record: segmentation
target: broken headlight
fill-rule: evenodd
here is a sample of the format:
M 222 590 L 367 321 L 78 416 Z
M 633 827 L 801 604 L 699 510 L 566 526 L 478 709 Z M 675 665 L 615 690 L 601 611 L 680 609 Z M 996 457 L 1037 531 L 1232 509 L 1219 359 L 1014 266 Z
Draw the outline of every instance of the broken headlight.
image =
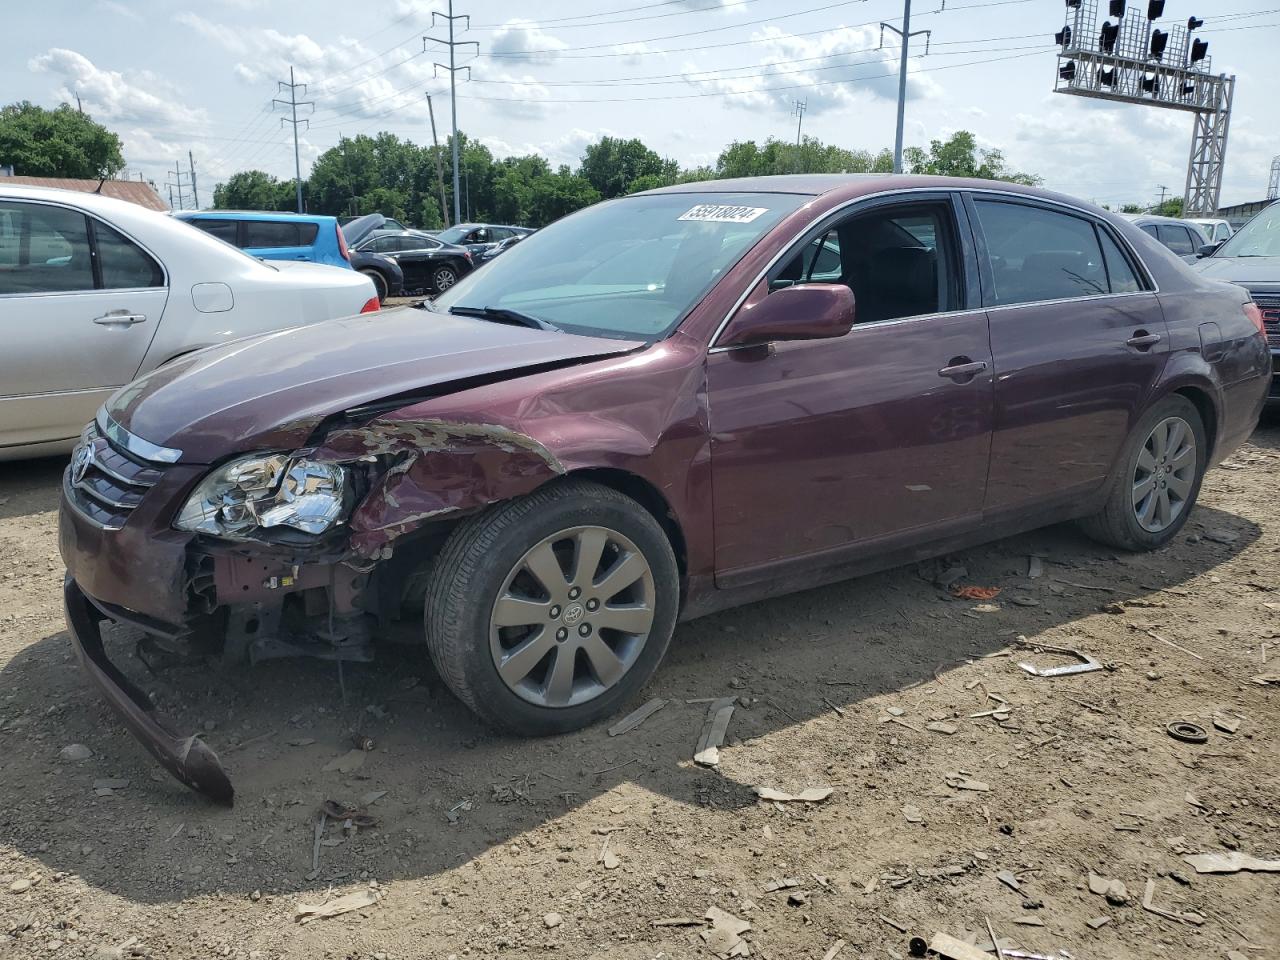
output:
M 348 477 L 346 469 L 340 465 L 293 458 L 285 454 L 257 454 L 232 461 L 211 473 L 195 488 L 173 523 L 179 529 L 236 539 L 252 536 L 257 530 L 275 527 L 289 527 L 310 534 L 322 534 L 344 518 L 347 508 Z

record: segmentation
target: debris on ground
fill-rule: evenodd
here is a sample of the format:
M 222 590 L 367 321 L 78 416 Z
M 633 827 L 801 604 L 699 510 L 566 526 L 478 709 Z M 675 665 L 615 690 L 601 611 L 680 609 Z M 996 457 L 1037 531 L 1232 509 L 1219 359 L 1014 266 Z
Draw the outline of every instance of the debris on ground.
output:
M 605 870 L 613 870 L 618 868 L 621 863 L 620 859 L 610 848 L 612 836 L 612 831 L 606 836 L 600 852 L 597 858 L 597 862 L 603 865 Z
M 543 917 L 544 925 L 549 929 L 553 929 L 560 926 L 564 920 L 558 912 L 549 912 Z
M 699 765 L 713 767 L 719 764 L 719 747 L 723 745 L 729 723 L 733 713 L 736 697 L 714 699 L 710 704 L 707 715 L 694 755 L 694 762 Z
M 62 748 L 59 752 L 59 757 L 64 760 L 75 762 L 86 760 L 93 757 L 93 751 L 86 745 L 77 743 L 73 743 Z
M 928 950 L 947 960 L 991 960 L 990 955 L 984 951 L 971 944 L 942 932 L 935 932 L 928 945 Z
M 668 704 L 669 700 L 656 697 L 640 707 L 609 728 L 607 732 L 610 737 L 614 737 L 630 731 L 636 728 L 648 718 Z
M 367 908 L 377 904 L 383 894 L 377 889 L 371 887 L 328 900 L 321 904 L 309 904 L 301 903 L 296 907 L 294 919 L 302 925 L 318 919 L 327 918 Z
M 350 774 L 361 768 L 365 761 L 366 751 L 359 749 L 353 749 L 335 758 L 322 766 L 322 772 L 338 772 L 344 774 Z
M 1052 667 L 1039 667 L 1027 662 L 1017 662 L 1020 668 L 1033 676 L 1045 678 L 1068 676 L 1102 670 L 1104 666 L 1091 656 L 1077 649 L 1055 646 L 1027 640 L 1024 636 L 1018 636 L 1015 641 L 1019 645 L 1042 652 L 1054 653 L 1075 658 L 1078 663 Z
M 797 794 L 792 794 L 772 788 L 756 786 L 754 790 L 760 800 L 777 802 L 781 803 L 794 802 L 816 803 L 827 799 L 833 793 L 833 789 L 829 787 L 813 787 L 807 788 Z
M 1280 859 L 1262 859 L 1235 851 L 1227 853 L 1215 853 L 1201 854 L 1182 857 L 1186 862 L 1193 866 L 1198 874 L 1227 874 L 1241 871 L 1262 872 L 1280 872 Z
M 1156 888 L 1156 883 L 1154 879 L 1147 879 L 1142 902 L 1143 909 L 1154 914 L 1174 921 L 1197 926 L 1203 925 L 1206 918 L 1192 911 L 1184 912 L 1169 911 L 1154 906 L 1153 901 Z
M 1020 891 L 1020 884 L 1015 875 L 1010 871 L 1005 870 L 996 874 L 996 879 L 1000 882 L 1014 891 Z
M 1176 721 L 1168 724 L 1166 730 L 1169 736 L 1177 740 L 1194 744 L 1202 744 L 1207 742 L 1209 738 L 1208 732 L 1203 727 L 1189 721 Z
M 1220 731 L 1230 734 L 1234 734 L 1238 731 L 1242 721 L 1238 718 L 1219 713 L 1214 715 L 1213 720 L 1213 726 Z
M 1096 930 L 1111 922 L 1112 918 L 1108 916 L 1099 916 L 1087 920 L 1086 923 L 1090 928 Z
M 903 814 L 906 820 L 910 823 L 921 823 L 924 819 L 919 808 L 908 803 L 901 808 Z
M 1043 574 L 1043 561 L 1041 557 L 1037 555 L 1031 555 L 1028 559 L 1028 568 L 1027 575 L 1028 579 L 1039 579 Z
M 793 877 L 784 877 L 780 878 L 772 878 L 765 883 L 763 887 L 764 892 L 777 892 L 796 888 L 801 885 L 801 879 Z
M 710 928 L 699 933 L 709 949 L 715 956 L 722 958 L 750 956 L 750 949 L 742 939 L 742 935 L 751 929 L 751 924 L 713 906 L 706 912 L 705 917 L 711 924 Z
M 987 783 L 971 778 L 963 773 L 947 774 L 944 780 L 945 784 L 953 789 L 980 792 L 989 792 L 991 788 Z
M 1104 896 L 1109 903 L 1118 906 L 1123 906 L 1129 902 L 1129 896 L 1125 885 L 1121 880 L 1104 878 L 1090 871 L 1088 875 L 1088 888 L 1092 893 Z
M 956 599 L 976 601 L 991 601 L 1001 593 L 1001 588 L 976 586 L 953 587 L 950 592 Z
M 837 939 L 823 956 L 821 960 L 835 960 L 845 946 L 845 941 L 842 939 Z
M 460 813 L 473 810 L 473 802 L 469 797 L 455 804 L 445 812 L 446 819 L 451 823 L 457 823 L 460 819 Z
M 934 732 L 949 736 L 954 734 L 958 731 L 958 727 L 954 724 L 944 721 L 934 721 L 926 724 L 925 729 Z
M 1220 528 L 1213 528 L 1205 531 L 1202 535 L 1203 539 L 1216 543 L 1229 545 L 1237 541 L 1240 535 L 1232 531 Z

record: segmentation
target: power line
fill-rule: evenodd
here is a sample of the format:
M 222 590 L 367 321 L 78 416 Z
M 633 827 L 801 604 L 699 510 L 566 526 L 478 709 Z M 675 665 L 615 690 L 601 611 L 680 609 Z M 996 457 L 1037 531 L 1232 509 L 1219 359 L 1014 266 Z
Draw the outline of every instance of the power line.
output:
M 303 213 L 303 205 L 300 166 L 300 157 L 298 135 L 298 124 L 304 123 L 309 125 L 310 121 L 306 118 L 299 120 L 297 116 L 297 106 L 311 106 L 314 112 L 314 101 L 298 102 L 297 94 L 300 88 L 306 96 L 307 84 L 294 82 L 294 68 L 290 66 L 290 82 L 278 81 L 279 90 L 289 89 L 289 100 L 273 99 L 273 105 L 289 106 L 291 110 L 291 118 L 280 118 L 281 126 L 288 122 L 292 127 L 295 158 L 295 182 L 297 209 L 298 214 Z
M 665 13 L 619 19 L 600 19 L 601 15 L 582 15 L 578 17 L 562 18 L 564 20 L 590 18 L 588 23 L 568 23 L 555 20 L 536 20 L 537 27 L 551 27 L 560 30 L 614 25 L 692 15 L 702 13 L 723 11 L 725 7 L 717 2 L 712 5 L 691 9 L 686 9 Z M 472 29 L 490 31 L 499 31 L 512 26 L 509 20 L 507 23 L 478 26 Z M 742 6 L 759 0 L 740 0 L 735 6 Z M 663 4 L 653 4 L 632 9 L 649 9 Z
M 687 0 L 662 0 L 662 2 L 641 4 L 636 6 L 628 7 L 595 13 L 582 14 L 544 20 L 540 20 L 539 24 L 544 26 L 549 25 L 554 26 L 568 20 L 590 19 L 597 22 L 599 17 L 606 17 L 621 13 L 626 13 L 642 10 L 654 9 L 660 7 L 677 5 L 687 2 Z M 722 3 L 716 3 L 716 5 L 683 12 L 695 13 L 725 9 Z M 498 29 L 508 24 L 493 24 L 480 24 L 474 29 Z M 738 0 L 736 6 L 743 6 L 747 4 L 757 2 L 757 0 Z
M 881 21 L 881 47 L 883 47 L 883 36 L 886 29 L 898 35 L 901 42 L 898 98 L 897 103 L 894 157 L 894 173 L 903 173 L 902 161 L 909 46 L 912 37 L 922 35 L 926 36 L 926 56 L 928 52 L 928 41 L 931 37 L 931 30 L 911 31 L 911 0 L 904 0 L 902 24 L 901 29 Z

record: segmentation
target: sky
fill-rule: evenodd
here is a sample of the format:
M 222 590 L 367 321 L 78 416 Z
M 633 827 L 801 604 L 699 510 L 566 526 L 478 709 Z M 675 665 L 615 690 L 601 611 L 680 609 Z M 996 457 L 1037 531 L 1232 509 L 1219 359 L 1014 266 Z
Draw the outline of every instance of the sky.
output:
M 537 152 L 555 164 L 577 165 L 585 145 L 604 135 L 635 137 L 685 166 L 713 163 L 723 147 L 736 140 L 796 137 L 796 101 L 804 102 L 803 133 L 844 147 L 874 150 L 893 146 L 899 41 L 878 23 L 902 24 L 903 0 L 547 0 L 454 0 L 456 39 L 475 42 L 458 49 L 458 127 L 500 156 Z M 84 110 L 121 135 L 130 174 L 155 181 L 164 196 L 178 161 L 185 173 L 192 154 L 202 206 L 211 203 L 213 185 L 239 170 L 259 168 L 281 177 L 294 176 L 293 136 L 278 102 L 292 67 L 308 124 L 300 130 L 302 172 L 341 136 L 389 131 L 419 143 L 430 143 L 429 93 L 442 140 L 451 126 L 447 47 L 423 37 L 447 38 L 447 0 L 205 0 L 198 4 L 149 0 L 45 0 L 8 9 L 0 77 L 5 102 L 26 99 L 49 108 L 79 97 Z M 1064 0 L 914 0 L 911 29 L 932 31 L 911 40 L 905 142 L 921 146 L 965 128 L 986 148 L 1002 150 L 1011 168 L 1039 174 L 1049 188 L 1114 206 L 1183 194 L 1192 128 L 1190 113 L 1097 101 L 1052 93 L 1057 64 L 1053 35 L 1065 22 Z M 1280 154 L 1280 107 L 1273 64 L 1280 41 L 1280 0 L 1167 0 L 1167 19 L 1204 18 L 1214 70 L 1238 76 L 1222 197 L 1223 205 L 1264 198 L 1272 158 Z

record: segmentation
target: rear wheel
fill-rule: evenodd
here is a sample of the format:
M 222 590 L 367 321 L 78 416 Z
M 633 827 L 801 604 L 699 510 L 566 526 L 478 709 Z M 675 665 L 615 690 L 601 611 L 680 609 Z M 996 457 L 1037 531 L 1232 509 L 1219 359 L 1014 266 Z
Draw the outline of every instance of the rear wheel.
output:
M 1111 545 L 1132 551 L 1156 549 L 1170 541 L 1184 525 L 1197 498 L 1209 451 L 1205 427 L 1196 406 L 1184 397 L 1175 395 L 1158 402 L 1137 424 L 1117 474 L 1110 485 L 1104 509 L 1081 523 L 1087 535 Z
M 370 268 L 366 268 L 359 271 L 373 282 L 376 294 L 380 303 L 386 300 L 388 293 L 388 286 L 385 277 L 378 271 Z
M 438 293 L 443 292 L 453 286 L 459 279 L 458 272 L 455 266 L 451 264 L 438 266 L 432 273 L 432 282 L 435 289 Z
M 654 518 L 636 502 L 613 490 L 583 481 L 568 481 L 489 509 L 456 529 L 433 566 L 426 598 L 425 624 L 428 649 L 442 677 L 462 701 L 487 720 L 514 733 L 529 736 L 572 731 L 616 711 L 645 685 L 664 655 L 673 633 L 678 603 L 678 572 L 669 540 Z

